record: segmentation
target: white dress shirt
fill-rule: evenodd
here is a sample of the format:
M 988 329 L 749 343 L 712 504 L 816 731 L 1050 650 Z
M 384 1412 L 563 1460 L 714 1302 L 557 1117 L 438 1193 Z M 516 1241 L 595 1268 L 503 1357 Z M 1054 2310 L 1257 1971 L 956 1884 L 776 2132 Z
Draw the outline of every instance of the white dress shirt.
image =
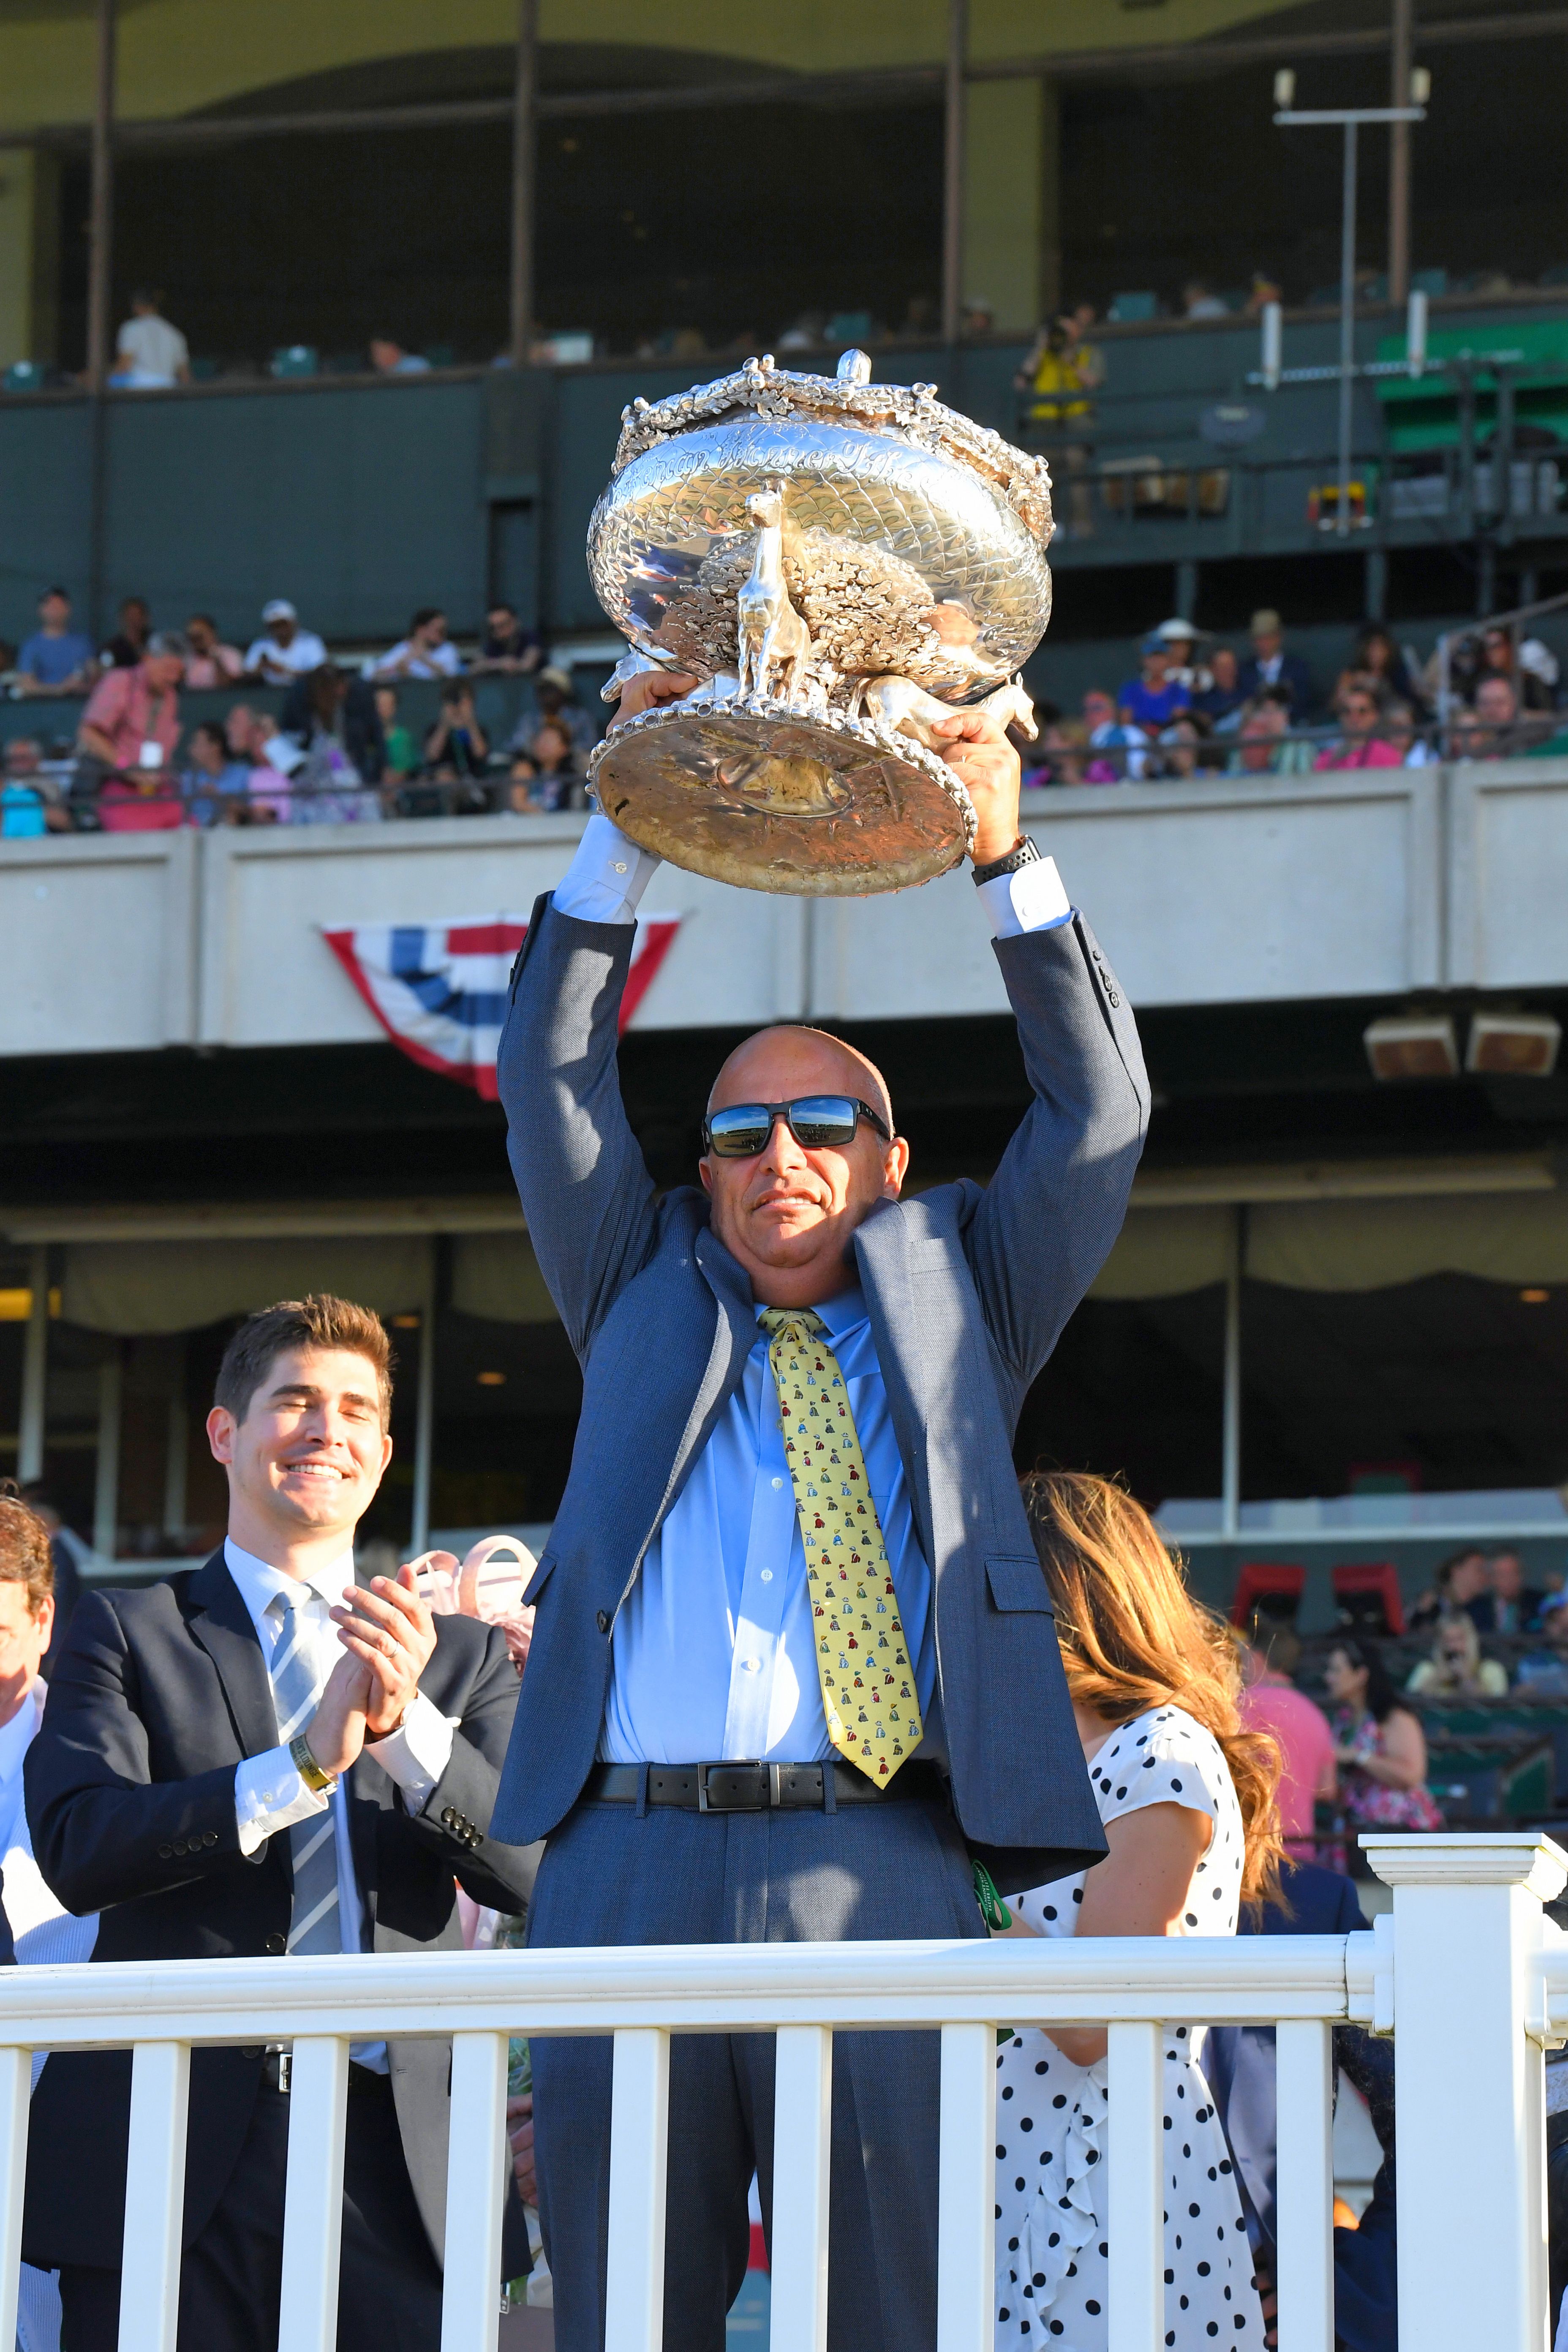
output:
M 817 1671 L 803 1540 L 784 1450 L 765 1335 L 760 1329 L 741 1381 L 645 1558 L 637 1584 L 618 1615 L 612 1645 L 612 1672 L 598 1752 L 605 1761 L 684 1764 L 728 1759 L 823 1759 L 831 1755 Z M 935 1645 L 930 1566 L 921 1553 L 865 1299 L 857 1286 L 817 1307 L 844 1371 L 913 1666 L 924 1727 L 920 1755 L 941 1758 L 944 1744 L 935 1702 Z M 660 859 L 633 845 L 601 812 L 592 816 L 553 902 L 559 912 L 588 922 L 629 924 Z M 982 885 L 976 893 L 994 935 L 1005 938 L 1068 921 L 1071 912 L 1053 859 L 1044 859 Z

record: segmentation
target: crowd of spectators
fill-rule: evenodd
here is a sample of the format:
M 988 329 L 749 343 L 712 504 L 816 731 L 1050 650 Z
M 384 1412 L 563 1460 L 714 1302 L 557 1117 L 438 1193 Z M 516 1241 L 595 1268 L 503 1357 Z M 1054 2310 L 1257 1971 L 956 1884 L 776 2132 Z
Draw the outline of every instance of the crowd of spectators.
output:
M 39 598 L 37 627 L 17 651 L 7 679 L 13 696 L 37 702 L 87 697 L 73 741 L 21 734 L 7 743 L 0 794 L 0 835 L 26 839 L 51 832 L 165 830 L 186 824 L 366 822 L 384 817 L 488 813 L 520 814 L 585 806 L 585 761 L 596 730 L 576 699 L 571 672 L 547 664 L 541 639 L 506 602 L 495 603 L 468 659 L 451 640 L 447 615 L 436 606 L 416 610 L 402 641 L 355 668 L 340 666 L 287 598 L 263 606 L 260 629 L 246 649 L 225 641 L 212 616 L 195 613 L 183 629 L 155 629 L 145 599 L 126 598 L 113 635 L 100 648 L 75 624 L 69 593 L 56 585 Z M 489 676 L 527 681 L 521 713 L 502 740 L 480 722 L 472 681 Z M 249 686 L 285 689 L 280 712 L 236 699 L 224 715 L 184 725 L 180 695 Z M 439 683 L 438 713 L 416 733 L 400 713 L 399 687 L 405 680 Z
M 1162 623 L 1141 641 L 1139 669 L 1114 691 L 1097 685 L 1084 693 L 1076 717 L 1048 703 L 1037 703 L 1037 739 L 1021 743 L 1026 787 L 1186 780 L 1205 774 L 1298 776 L 1321 772 L 1425 765 L 1434 761 L 1568 754 L 1568 716 L 1559 711 L 1560 664 L 1544 642 L 1489 625 L 1450 647 L 1447 678 L 1436 652 L 1424 664 L 1379 621 L 1363 626 L 1349 661 L 1329 686 L 1289 646 L 1280 613 L 1263 607 L 1252 614 L 1245 650 L 1206 636 L 1189 622 L 1173 618 Z

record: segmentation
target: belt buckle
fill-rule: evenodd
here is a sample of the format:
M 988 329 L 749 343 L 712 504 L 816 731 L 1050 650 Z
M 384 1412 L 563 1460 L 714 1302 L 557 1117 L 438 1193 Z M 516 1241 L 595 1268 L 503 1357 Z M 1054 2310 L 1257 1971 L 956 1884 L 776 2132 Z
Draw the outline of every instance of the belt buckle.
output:
M 714 1764 L 700 1764 L 697 1769 L 699 1811 L 758 1811 L 767 1809 L 768 1790 L 762 1759 L 727 1759 Z M 731 1774 L 749 1772 L 758 1776 L 757 1793 L 754 1800 L 731 1802 L 712 1802 L 710 1789 L 710 1776 L 714 1773 Z

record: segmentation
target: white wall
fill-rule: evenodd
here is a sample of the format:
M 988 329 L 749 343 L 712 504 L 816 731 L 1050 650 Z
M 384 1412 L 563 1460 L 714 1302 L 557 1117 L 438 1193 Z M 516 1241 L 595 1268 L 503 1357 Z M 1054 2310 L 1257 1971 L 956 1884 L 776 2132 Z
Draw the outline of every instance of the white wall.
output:
M 1388 994 L 1436 986 L 1568 985 L 1568 760 L 1273 781 L 1090 787 L 1032 796 L 1027 826 L 1089 919 L 1136 1006 Z M 526 912 L 565 869 L 584 820 L 441 819 L 343 828 L 240 829 L 0 843 L 0 1055 L 144 1049 L 168 1044 L 298 1045 L 369 1040 L 382 1034 L 321 936 L 324 927 L 391 920 L 437 922 Z M 916 891 L 858 901 L 785 899 L 738 891 L 666 867 L 644 899 L 645 913 L 680 913 L 683 927 L 636 1017 L 637 1027 L 713 1026 L 785 1017 L 912 1017 L 1000 1011 L 1004 994 L 965 870 Z

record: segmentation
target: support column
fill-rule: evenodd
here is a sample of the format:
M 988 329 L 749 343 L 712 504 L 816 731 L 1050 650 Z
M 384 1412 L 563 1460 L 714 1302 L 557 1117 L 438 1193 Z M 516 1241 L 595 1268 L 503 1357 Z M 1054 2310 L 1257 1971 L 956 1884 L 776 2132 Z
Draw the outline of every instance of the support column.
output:
M 87 346 L 88 383 L 89 392 L 101 394 L 112 359 L 113 130 L 116 36 L 116 0 L 98 0 L 94 109 L 91 130 Z
M 1031 332 L 1039 322 L 1043 275 L 1042 212 L 1043 145 L 1040 85 L 1034 80 L 986 81 L 969 84 L 966 100 L 963 243 L 960 297 L 963 303 L 982 299 L 990 304 L 998 330 Z M 1059 245 L 1053 253 L 1053 276 L 1059 278 Z
M 101 1561 L 113 1560 L 117 1553 L 118 1500 L 123 1381 L 123 1342 L 117 1339 L 110 1342 L 110 1352 L 100 1365 L 99 1406 L 92 1547 Z
M 20 1405 L 17 1478 L 24 1485 L 43 1476 L 46 1427 L 48 1303 L 48 1253 L 46 1244 L 32 1248 L 29 1265 L 29 1315 L 24 1347 Z
M 1224 1345 L 1222 1455 L 1222 1533 L 1230 1538 L 1239 1534 L 1241 1465 L 1241 1288 L 1245 1244 L 1246 1209 L 1238 1203 L 1231 1209 L 1230 1252 L 1226 1268 Z
M 964 253 L 965 135 L 966 126 L 967 0 L 948 0 L 948 47 L 944 103 L 944 148 L 942 340 L 950 346 L 957 342 L 964 291 L 962 281 Z
M 1411 180 L 1411 122 L 1400 121 L 1390 124 L 1390 159 L 1387 269 L 1389 303 L 1403 309 L 1408 299 L 1410 275 Z M 1409 107 L 1414 32 L 1414 0 L 1391 0 L 1391 107 Z
M 530 362 L 533 332 L 533 288 L 535 226 L 535 115 L 538 0 L 519 0 L 514 97 L 510 241 L 510 358 L 513 368 L 525 368 Z
M 186 1522 L 189 1439 L 185 1342 L 183 1337 L 175 1340 L 176 1358 L 168 1410 L 163 1526 L 165 1536 L 182 1537 Z
M 49 201 L 53 182 L 47 167 L 52 159 L 33 151 L 16 149 L 0 157 L 0 371 L 16 362 L 51 356 L 40 344 L 38 334 L 40 236 L 39 208 Z
M 1372 1835 L 1362 1840 L 1377 1877 L 1394 1887 L 1394 1991 L 1399 2222 L 1397 2260 L 1400 2340 L 1427 2352 L 1544 2352 L 1547 2341 L 1547 2245 L 1544 2169 L 1544 2069 L 1534 1992 L 1544 1929 L 1542 1906 L 1568 1884 L 1568 1855 L 1538 1832 L 1487 1834 Z M 1484 2249 L 1484 2259 L 1455 2261 L 1454 2248 Z
M 420 1319 L 416 1407 L 414 1475 L 410 1546 L 416 1557 L 428 1547 L 434 1444 L 436 1360 L 439 1242 L 433 1237 L 428 1245 L 426 1286 Z

